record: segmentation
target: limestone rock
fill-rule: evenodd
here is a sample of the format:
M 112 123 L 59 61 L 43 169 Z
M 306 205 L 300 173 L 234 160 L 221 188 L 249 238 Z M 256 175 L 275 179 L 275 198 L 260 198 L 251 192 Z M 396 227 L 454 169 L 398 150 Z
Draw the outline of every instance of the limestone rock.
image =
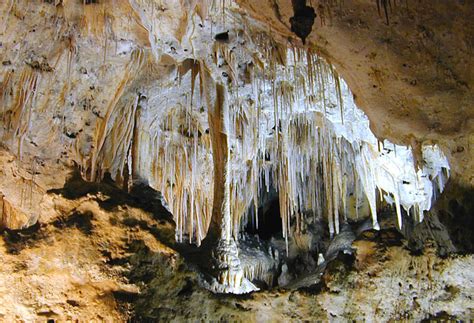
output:
M 37 216 L 32 215 L 24 212 L 21 208 L 11 203 L 4 195 L 0 193 L 0 215 L 1 223 L 0 227 L 12 230 L 18 230 L 26 228 L 34 224 L 37 220 Z

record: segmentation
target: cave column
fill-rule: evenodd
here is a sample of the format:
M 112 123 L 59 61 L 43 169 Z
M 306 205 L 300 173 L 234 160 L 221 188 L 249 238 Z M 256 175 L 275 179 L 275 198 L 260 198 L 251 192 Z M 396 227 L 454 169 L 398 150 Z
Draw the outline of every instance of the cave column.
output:
M 214 177 L 214 192 L 212 216 L 209 231 L 210 235 L 221 240 L 229 241 L 232 239 L 231 232 L 230 195 L 230 180 L 227 175 L 229 172 L 229 159 L 230 155 L 226 123 L 228 120 L 228 108 L 225 101 L 225 89 L 223 85 L 216 83 L 214 87 L 215 89 L 215 96 L 211 97 L 213 89 L 209 86 L 205 86 L 204 89 L 208 105 L 208 118 L 211 140 L 213 161 Z M 212 80 L 208 74 L 206 77 L 206 83 L 211 84 Z
M 232 220 L 230 204 L 230 190 L 229 163 L 230 155 L 228 131 L 229 113 L 226 101 L 226 90 L 225 86 L 214 81 L 202 63 L 200 72 L 204 95 L 208 108 L 208 118 L 211 140 L 213 161 L 214 177 L 213 208 L 211 221 L 206 239 L 212 244 L 213 271 L 216 275 L 217 283 L 210 287 L 217 292 L 244 293 L 257 289 L 243 277 L 243 272 L 238 255 L 238 248 L 232 233 Z

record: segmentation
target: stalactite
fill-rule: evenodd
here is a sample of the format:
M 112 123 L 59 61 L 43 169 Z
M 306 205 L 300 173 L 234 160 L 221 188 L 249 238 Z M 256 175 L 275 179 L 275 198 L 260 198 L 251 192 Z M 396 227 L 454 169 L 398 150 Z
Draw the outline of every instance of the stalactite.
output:
M 2 34 L 4 34 L 7 28 L 10 16 L 11 13 L 13 9 L 16 4 L 15 5 L 16 0 L 12 0 L 8 1 L 9 5 L 8 6 L 8 10 L 7 8 L 6 14 L 4 18 L 4 23 L 2 27 Z M 4 4 L 7 5 L 7 3 Z
M 126 91 L 144 65 L 145 55 L 142 50 L 135 50 L 110 101 L 103 120 L 98 121 L 93 151 L 88 164 L 89 179 L 95 180 L 108 171 L 119 181 L 132 178 L 135 173 L 146 177 L 151 186 L 161 191 L 175 219 L 177 240 L 200 244 L 207 234 L 215 212 L 215 176 L 223 176 L 228 202 L 225 210 L 219 210 L 231 218 L 226 225 L 225 239 L 238 239 L 240 229 L 250 220 L 258 226 L 259 200 L 263 192 L 277 189 L 279 196 L 283 236 L 287 242 L 292 236 L 302 231 L 307 213 L 326 218 L 331 235 L 338 234 L 340 224 L 347 219 L 351 196 L 355 201 L 355 216 L 369 216 L 359 213 L 358 205 L 365 199 L 368 203 L 374 228 L 378 228 L 377 215 L 377 188 L 386 200 L 393 199 L 401 226 L 401 207 L 414 210 L 421 215 L 429 207 L 425 199 L 414 199 L 415 193 L 428 186 L 414 168 L 398 170 L 384 159 L 412 158 L 409 151 L 399 147 L 396 153 L 387 153 L 370 132 L 367 119 L 355 106 L 348 88 L 335 69 L 311 49 L 294 48 L 289 44 L 280 44 L 265 32 L 244 30 L 241 37 L 249 46 L 237 46 L 231 42 L 214 42 L 210 52 L 213 58 L 204 60 L 186 59 L 176 68 L 178 78 L 175 87 L 186 86 L 187 97 L 181 102 L 163 100 L 166 111 L 158 116 L 144 116 L 149 112 L 139 111 L 139 97 Z M 226 97 L 224 120 L 209 118 L 210 124 L 203 124 L 200 108 L 208 113 L 214 107 L 202 97 L 209 96 L 203 83 L 203 73 L 207 73 L 214 84 L 220 84 L 221 95 Z M 230 5 L 223 1 L 213 1 L 211 6 L 207 1 L 190 5 L 215 23 L 224 16 Z M 97 18 L 99 23 L 96 29 L 107 39 L 109 22 L 104 11 L 97 15 L 91 6 L 84 6 L 84 16 L 88 25 Z M 227 149 L 225 174 L 216 174 L 214 161 L 220 158 L 212 140 L 224 135 Z M 420 185 L 408 194 L 401 184 L 405 175 Z M 439 172 L 445 164 L 434 167 L 432 178 L 442 187 L 445 180 Z M 67 67 L 70 74 L 74 50 L 70 50 Z M 195 24 L 199 19 L 193 15 L 187 24 Z M 223 121 L 226 127 L 218 128 Z M 152 52 L 158 56 L 153 46 Z M 150 11 L 156 14 L 153 6 Z
M 7 109 L 10 93 L 12 86 L 13 72 L 12 70 L 8 70 L 3 76 L 0 89 L 0 102 L 2 106 L 1 116 L 2 124 L 6 126 L 6 115 Z
M 99 157 L 110 130 L 110 128 L 114 125 L 109 123 L 117 108 L 117 104 L 122 96 L 127 86 L 130 82 L 138 73 L 143 66 L 145 60 L 143 51 L 141 49 L 137 49 L 132 53 L 130 62 L 127 65 L 123 77 L 119 83 L 113 97 L 109 103 L 104 119 L 99 121 L 96 129 L 95 138 L 96 141 L 94 150 L 90 162 L 90 178 L 93 182 L 98 177 L 98 173 L 101 169 L 99 162 Z
M 389 23 L 389 19 L 388 8 L 392 9 L 391 8 L 391 0 L 376 0 L 378 14 L 381 16 L 381 7 L 383 7 L 385 17 L 387 26 Z
M 8 127 L 12 132 L 13 137 L 17 139 L 18 158 L 21 160 L 22 156 L 22 147 L 24 138 L 30 128 L 31 124 L 32 111 L 34 103 L 34 99 L 39 75 L 36 71 L 30 68 L 25 68 L 20 75 L 18 83 L 18 88 L 16 91 L 13 105 L 10 112 L 11 114 L 10 118 L 7 123 Z
M 348 104 L 343 94 L 347 89 L 332 66 L 326 63 L 313 52 L 294 49 L 286 54 L 284 63 L 280 52 L 271 49 L 276 47 L 263 36 L 257 36 L 254 42 L 263 48 L 264 57 L 255 61 L 258 77 L 253 82 L 262 82 L 256 89 L 267 88 L 271 94 L 271 100 L 263 100 L 259 93 L 255 94 L 256 102 L 273 105 L 270 122 L 265 125 L 256 115 L 243 108 L 242 101 L 236 100 L 235 108 L 230 109 L 232 146 L 234 150 L 235 170 L 232 174 L 232 214 L 235 232 L 241 220 L 249 219 L 242 214 L 250 207 L 255 208 L 255 191 L 247 188 L 258 187 L 257 193 L 270 189 L 269 185 L 275 185 L 279 193 L 283 237 L 287 240 L 290 236 L 291 219 L 295 220 L 295 233 L 300 231 L 304 212 L 315 211 L 319 214 L 325 209 L 331 235 L 339 233 L 339 223 L 347 218 L 349 195 L 356 195 L 356 215 L 359 211 L 357 205 L 362 193 L 368 202 L 374 228 L 378 229 L 376 191 L 382 188 L 396 197 L 394 203 L 399 214 L 401 203 L 407 208 L 410 203 L 417 209 L 424 208 L 406 198 L 400 198 L 399 187 L 400 177 L 393 180 L 397 185 L 387 187 L 385 177 L 380 174 L 383 167 L 376 152 L 378 141 L 370 132 L 368 124 L 359 117 L 354 103 Z M 352 125 L 345 125 L 346 118 L 360 123 L 368 137 L 358 139 Z M 258 129 L 259 133 L 272 133 L 261 142 L 252 129 Z M 273 177 L 273 184 L 257 180 L 264 172 L 266 180 Z M 262 158 L 269 154 L 269 162 L 264 164 Z M 410 176 L 415 176 L 416 170 L 408 170 Z M 268 175 L 268 164 L 272 175 Z M 399 215 L 399 226 L 403 224 Z M 223 55 L 226 61 L 232 59 Z M 338 115 L 333 110 L 338 107 Z M 340 131 L 341 126 L 347 130 Z M 347 97 L 353 99 L 348 92 Z M 394 153 L 393 158 L 398 158 Z

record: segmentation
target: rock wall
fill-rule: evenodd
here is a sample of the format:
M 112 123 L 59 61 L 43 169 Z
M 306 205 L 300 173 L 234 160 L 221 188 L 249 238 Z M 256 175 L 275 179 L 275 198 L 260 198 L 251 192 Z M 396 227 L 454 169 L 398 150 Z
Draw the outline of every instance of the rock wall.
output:
M 442 146 L 459 181 L 469 186 L 473 186 L 472 159 L 473 127 L 472 90 L 474 79 L 469 67 L 473 65 L 472 50 L 474 28 L 470 22 L 474 13 L 474 6 L 469 1 L 409 1 L 401 2 L 361 0 L 341 3 L 334 1 L 308 1 L 318 15 L 305 42 L 315 47 L 333 64 L 348 83 L 355 97 L 356 103 L 368 116 L 371 121 L 371 128 L 378 138 L 386 138 L 398 144 L 411 145 L 415 150 L 418 145 L 428 142 L 437 142 Z M 293 1 L 285 0 L 255 2 L 244 0 L 238 0 L 239 4 L 256 19 L 272 27 L 273 34 L 294 39 L 290 19 L 294 16 Z
M 221 240 L 222 283 L 239 285 L 244 271 L 258 277 L 252 269 L 240 267 L 236 242 L 243 227 L 256 216 L 263 190 L 277 189 L 287 255 L 293 239 L 298 240 L 306 224 L 308 210 L 329 227 L 330 236 L 339 234 L 341 226 L 359 216 L 371 219 L 371 227 L 378 228 L 378 199 L 395 206 L 399 230 L 407 213 L 419 223 L 443 189 L 452 167 L 456 182 L 472 186 L 472 93 L 472 77 L 464 67 L 472 61 L 469 17 L 473 14 L 471 4 L 437 2 L 387 8 L 387 1 L 360 1 L 337 5 L 330 2 L 282 1 L 262 2 L 258 11 L 252 2 L 180 1 L 169 2 L 112 0 L 90 1 L 9 1 L 2 3 L 1 44 L 0 140 L 3 154 L 0 161 L 2 227 L 9 230 L 25 229 L 38 221 L 45 224 L 58 215 L 51 207 L 51 190 L 63 187 L 69 172 L 76 167 L 84 180 L 99 182 L 110 177 L 126 191 L 141 183 L 160 191 L 176 223 L 175 240 L 199 245 L 209 232 Z M 456 202 L 451 202 L 449 214 L 466 213 Z M 235 263 L 234 277 L 228 276 L 229 263 Z M 374 15 L 378 6 L 386 21 Z M 439 143 L 451 166 L 435 146 Z M 368 118 L 354 104 L 362 106 Z M 454 37 L 446 33 L 451 27 Z

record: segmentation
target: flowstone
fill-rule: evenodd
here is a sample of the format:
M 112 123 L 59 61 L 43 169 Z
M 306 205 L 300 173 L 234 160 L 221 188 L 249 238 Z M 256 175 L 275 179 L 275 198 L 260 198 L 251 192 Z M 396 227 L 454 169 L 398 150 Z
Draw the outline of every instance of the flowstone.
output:
M 211 281 L 212 282 L 204 282 L 204 286 L 213 292 L 217 293 L 221 293 L 244 294 L 259 290 L 254 284 L 244 277 L 244 272 L 239 257 L 239 253 L 237 245 L 234 239 L 220 239 L 212 253 L 213 269 L 215 274 Z

